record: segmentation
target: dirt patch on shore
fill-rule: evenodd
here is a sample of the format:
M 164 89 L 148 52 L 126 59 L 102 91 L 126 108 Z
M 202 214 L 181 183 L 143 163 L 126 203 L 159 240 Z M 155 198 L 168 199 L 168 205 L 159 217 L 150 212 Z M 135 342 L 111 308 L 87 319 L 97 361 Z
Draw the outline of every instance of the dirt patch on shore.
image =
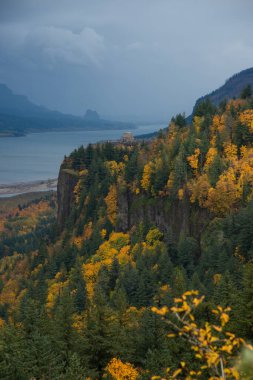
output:
M 12 196 L 20 194 L 28 193 L 33 192 L 40 192 L 45 191 L 56 190 L 57 186 L 57 179 L 48 179 L 50 180 L 45 180 L 29 182 L 25 183 L 19 183 L 11 185 L 6 184 L 0 185 L 0 195 L 1 197 L 8 196 Z

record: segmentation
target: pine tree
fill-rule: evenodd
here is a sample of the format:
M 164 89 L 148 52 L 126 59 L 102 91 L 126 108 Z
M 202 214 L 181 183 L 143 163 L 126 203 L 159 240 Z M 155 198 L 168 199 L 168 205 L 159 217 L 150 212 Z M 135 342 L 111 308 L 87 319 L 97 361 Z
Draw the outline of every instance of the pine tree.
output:
M 245 99 L 250 98 L 252 95 L 252 91 L 251 86 L 249 83 L 242 91 L 240 95 L 240 98 Z
M 174 271 L 172 276 L 171 283 L 173 291 L 174 296 L 178 296 L 184 293 L 187 289 L 187 279 L 184 271 L 182 267 L 176 267 Z
M 236 327 L 239 333 L 244 337 L 248 339 L 253 339 L 253 266 L 252 262 L 245 265 L 243 280 L 243 288 L 240 294 L 239 298 L 236 299 L 236 303 L 235 307 L 237 320 Z
M 84 277 L 82 270 L 82 262 L 80 258 L 81 257 L 78 257 L 75 265 L 72 269 L 70 273 L 70 289 L 75 292 L 74 293 L 74 307 L 76 308 L 77 312 L 81 313 L 85 308 L 86 307 L 87 299 L 86 285 Z
M 76 332 L 73 327 L 73 320 L 74 306 L 73 301 L 70 295 L 70 291 L 66 286 L 63 290 L 60 296 L 58 304 L 55 311 L 53 321 L 51 325 L 51 329 L 52 339 L 54 343 L 56 351 L 60 356 L 61 360 L 64 364 L 65 369 L 69 366 L 69 362 L 75 342 L 76 338 Z

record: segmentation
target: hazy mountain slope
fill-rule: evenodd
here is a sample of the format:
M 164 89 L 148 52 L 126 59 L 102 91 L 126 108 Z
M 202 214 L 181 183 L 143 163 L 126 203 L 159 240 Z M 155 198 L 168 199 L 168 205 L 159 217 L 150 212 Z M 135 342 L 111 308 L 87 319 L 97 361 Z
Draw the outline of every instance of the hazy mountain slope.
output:
M 199 98 L 196 102 L 196 104 L 202 101 L 208 97 L 214 105 L 218 105 L 222 100 L 226 99 L 228 100 L 234 98 L 238 98 L 241 92 L 246 86 L 250 84 L 253 89 L 253 67 L 248 69 L 247 69 L 235 74 L 227 80 L 226 80 L 225 84 L 220 87 L 212 92 Z
M 221 101 L 225 99 L 229 100 L 233 98 L 238 98 L 243 89 L 248 85 L 252 85 L 251 86 L 253 90 L 253 67 L 248 69 L 247 69 L 235 74 L 225 82 L 225 84 L 210 93 L 203 96 L 198 99 L 194 105 L 192 114 L 186 118 L 187 123 L 191 122 L 194 111 L 197 105 L 198 104 L 203 101 L 208 97 L 212 103 L 216 105 L 219 105 Z M 157 132 L 151 133 L 139 136 L 142 140 L 144 138 L 148 139 L 156 137 L 158 135 L 158 131 Z
M 22 95 L 18 95 L 14 93 L 4 84 L 0 84 L 0 113 L 14 116 L 38 116 L 43 117 L 48 116 L 52 117 L 57 115 L 58 116 L 63 116 L 58 112 L 49 110 L 43 107 L 37 105 L 31 102 L 27 97 Z
M 98 114 L 94 111 L 89 110 L 84 117 L 80 117 L 49 110 L 45 107 L 39 106 L 31 102 L 26 96 L 14 94 L 5 84 L 0 84 L 0 135 L 21 135 L 29 132 L 49 130 L 75 129 L 77 128 L 89 130 L 103 129 L 131 129 L 135 126 L 129 123 L 125 123 L 114 121 L 112 122 L 99 118 Z M 92 114 L 93 118 L 89 116 Z M 98 117 L 94 117 L 95 114 Z

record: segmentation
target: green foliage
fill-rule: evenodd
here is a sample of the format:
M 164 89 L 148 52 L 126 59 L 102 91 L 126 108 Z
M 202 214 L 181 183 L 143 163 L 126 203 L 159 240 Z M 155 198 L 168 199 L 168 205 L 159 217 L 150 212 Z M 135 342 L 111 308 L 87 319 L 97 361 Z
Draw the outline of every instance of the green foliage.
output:
M 185 114 L 182 114 L 180 113 L 178 114 L 174 117 L 173 117 L 171 121 L 173 122 L 180 127 L 184 127 L 186 125 L 186 121 Z
M 194 109 L 193 116 L 198 116 L 202 117 L 202 116 L 206 117 L 214 115 L 216 111 L 216 108 L 212 103 L 208 97 L 207 98 L 201 101 L 196 105 Z
M 251 86 L 250 84 L 246 86 L 242 91 L 240 95 L 240 98 L 245 99 L 250 98 L 252 95 L 252 91 Z
M 52 198 L 13 205 L 1 210 L 0 233 L 0 378 L 13 380 L 48 379 L 66 379 L 101 378 L 105 368 L 113 358 L 118 358 L 115 363 L 131 363 L 140 370 L 142 379 L 157 375 L 166 378 L 166 367 L 174 368 L 178 358 L 193 363 L 194 356 L 182 337 L 168 341 L 166 325 L 160 317 L 151 312 L 151 307 L 171 307 L 174 297 L 178 297 L 188 289 L 198 289 L 207 297 L 196 313 L 201 325 L 213 318 L 211 310 L 214 304 L 233 307 L 228 327 L 249 341 L 253 339 L 252 315 L 253 311 L 252 298 L 253 212 L 252 115 L 252 99 L 247 97 L 221 104 L 217 109 L 206 99 L 195 107 L 193 124 L 187 126 L 183 113 L 174 117 L 167 131 L 154 140 L 130 145 L 106 143 L 81 147 L 65 158 L 62 169 L 75 174 L 79 184 L 67 197 L 69 204 L 60 204 L 59 213 L 65 205 L 70 210 L 64 217 L 65 229 L 55 228 L 55 200 Z M 113 196 L 107 197 L 111 190 Z
M 148 234 L 146 236 L 146 240 L 148 244 L 152 246 L 156 244 L 158 242 L 163 238 L 163 234 L 160 232 L 158 228 L 153 227 L 153 228 L 149 230 Z

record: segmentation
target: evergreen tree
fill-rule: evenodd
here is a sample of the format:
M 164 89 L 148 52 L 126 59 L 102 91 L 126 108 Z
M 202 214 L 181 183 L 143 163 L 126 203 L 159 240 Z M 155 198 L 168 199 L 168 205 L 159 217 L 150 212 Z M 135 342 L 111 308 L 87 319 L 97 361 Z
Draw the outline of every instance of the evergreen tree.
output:
M 239 297 L 236 299 L 236 303 L 235 308 L 237 316 L 237 322 L 236 327 L 238 332 L 244 337 L 248 339 L 253 339 L 253 264 L 249 263 L 245 265 L 243 281 L 243 288 L 241 292 Z
M 73 349 L 76 337 L 76 332 L 73 327 L 73 318 L 74 308 L 73 301 L 70 295 L 70 290 L 65 287 L 61 295 L 60 294 L 59 302 L 55 311 L 53 321 L 51 328 L 52 339 L 54 343 L 56 351 L 64 364 L 64 371 L 69 365 L 70 358 L 73 352 Z
M 85 309 L 87 300 L 86 284 L 85 282 L 83 273 L 82 268 L 82 262 L 80 258 L 81 257 L 77 257 L 76 263 L 74 267 L 72 269 L 70 273 L 70 289 L 75 291 L 74 292 L 74 306 L 79 313 L 83 311 Z
M 252 92 L 251 85 L 249 84 L 241 91 L 240 98 L 245 99 L 250 98 L 252 96 Z

